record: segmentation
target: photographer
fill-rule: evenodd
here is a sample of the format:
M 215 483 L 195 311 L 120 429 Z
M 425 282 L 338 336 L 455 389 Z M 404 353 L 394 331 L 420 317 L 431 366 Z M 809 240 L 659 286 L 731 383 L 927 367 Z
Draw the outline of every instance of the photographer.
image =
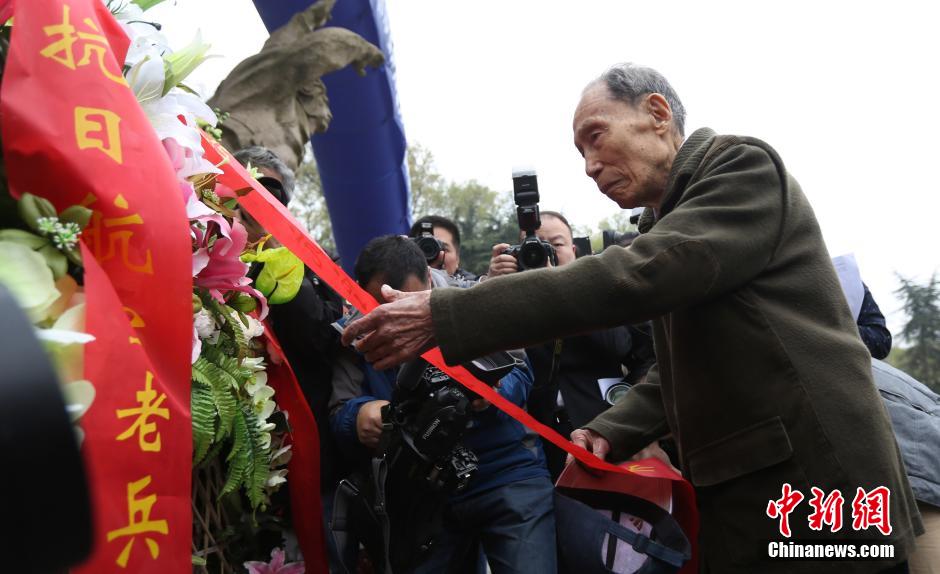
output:
M 450 497 L 444 510 L 443 529 L 425 561 L 416 568 L 417 572 L 446 572 L 450 566 L 458 569 L 477 563 L 480 543 L 493 572 L 555 572 L 555 539 L 552 488 L 539 440 L 516 421 L 484 400 L 473 401 L 471 424 L 460 442 L 478 458 L 478 469 L 461 493 Z M 370 450 L 379 444 L 383 432 L 382 407 L 392 400 L 398 369 L 376 371 L 357 355 L 354 368 L 345 360 L 345 376 L 336 376 L 331 404 L 331 426 L 341 449 L 363 464 L 371 460 Z M 371 240 L 359 256 L 355 269 L 358 283 L 380 302 L 386 302 L 379 291 L 384 282 L 406 292 L 448 285 L 444 273 L 428 268 L 425 257 L 414 242 L 398 236 L 386 236 Z M 519 406 L 525 405 L 532 383 L 528 368 L 514 368 L 498 385 L 499 393 Z
M 460 231 L 456 224 L 450 219 L 437 215 L 427 215 L 417 219 L 409 231 L 409 236 L 416 239 L 426 236 L 437 240 L 436 247 L 442 254 L 432 259 L 429 252 L 425 253 L 429 264 L 432 268 L 444 270 L 449 275 L 458 280 L 474 281 L 478 278 L 472 273 L 459 267 L 460 261 Z M 470 286 L 461 281 L 459 286 Z M 424 245 L 419 242 L 423 250 Z
M 538 420 L 565 436 L 569 436 L 574 429 L 579 428 L 610 407 L 631 387 L 642 380 L 655 360 L 651 335 L 645 326 L 619 326 L 525 348 L 532 365 L 535 383 L 526 409 Z M 535 231 L 538 238 L 551 244 L 556 254 L 558 266 L 564 266 L 576 260 L 577 252 L 570 225 L 562 213 L 541 210 L 541 226 Z M 510 246 L 505 243 L 494 246 L 487 278 L 518 272 L 515 256 L 504 253 Z M 551 444 L 545 444 L 546 459 L 552 476 L 555 480 L 564 468 L 566 453 Z

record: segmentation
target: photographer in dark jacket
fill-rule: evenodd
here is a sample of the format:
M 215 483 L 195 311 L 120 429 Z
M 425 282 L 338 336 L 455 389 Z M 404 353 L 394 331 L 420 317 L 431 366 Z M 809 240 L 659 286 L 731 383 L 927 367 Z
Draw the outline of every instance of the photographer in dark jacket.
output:
M 655 361 L 652 338 L 649 325 L 621 326 L 566 338 L 527 348 L 526 352 L 531 361 L 535 382 L 526 408 L 535 418 L 565 436 L 584 425 L 606 410 L 636 383 L 640 382 Z M 570 224 L 562 214 L 554 211 L 541 211 L 541 227 L 536 230 L 537 238 L 552 244 L 560 267 L 572 262 L 578 257 Z M 497 244 L 494 249 L 486 278 L 515 273 L 518 268 L 514 256 L 503 253 L 509 244 Z M 566 453 L 549 443 L 544 443 L 546 458 L 553 480 L 557 479 L 565 465 Z
M 321 490 L 332 491 L 341 473 L 333 466 L 337 460 L 333 441 L 329 435 L 328 403 L 331 392 L 331 362 L 338 349 L 338 335 L 330 324 L 342 316 L 342 299 L 317 277 L 310 269 L 305 267 L 303 281 L 295 298 L 287 303 L 270 306 L 268 320 L 294 372 L 317 423 L 320 441 Z M 258 145 L 238 150 L 234 155 L 239 162 L 257 169 L 261 176 L 258 181 L 286 207 L 292 196 L 295 174 L 271 151 Z M 267 233 L 247 212 L 238 210 L 240 219 L 248 232 L 249 243 L 256 243 Z M 275 238 L 269 238 L 265 245 L 271 247 L 280 245 Z M 249 275 L 253 277 L 260 271 L 260 265 L 254 264 Z

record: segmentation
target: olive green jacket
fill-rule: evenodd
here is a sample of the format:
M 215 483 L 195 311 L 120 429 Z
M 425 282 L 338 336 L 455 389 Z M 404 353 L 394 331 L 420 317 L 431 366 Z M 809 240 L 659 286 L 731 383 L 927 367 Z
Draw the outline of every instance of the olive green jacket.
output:
M 869 354 L 860 340 L 811 206 L 776 154 L 767 144 L 752 138 L 716 135 L 705 128 L 689 137 L 675 158 L 657 221 L 647 209 L 640 235 L 629 248 L 610 248 L 598 256 L 581 258 L 567 266 L 499 277 L 468 290 L 436 290 L 430 301 L 436 337 L 447 361 L 453 364 L 498 349 L 525 346 L 548 338 L 653 319 L 658 366 L 620 402 L 586 426 L 610 440 L 613 460 L 621 460 L 671 431 L 678 444 L 683 474 L 696 488 L 701 520 L 703 561 L 710 572 L 877 572 L 891 562 L 766 562 L 768 542 L 782 539 L 777 522 L 766 515 L 769 500 L 780 499 L 783 482 L 803 492 L 805 498 L 789 517 L 794 539 L 866 539 L 896 543 L 896 560 L 905 559 L 922 528 L 887 415 L 872 380 Z M 890 487 L 891 537 L 885 538 L 873 529 L 856 533 L 852 527 L 852 503 L 858 486 L 868 490 L 881 485 Z M 839 488 L 844 498 L 842 529 L 836 534 L 808 530 L 812 486 L 828 492 Z

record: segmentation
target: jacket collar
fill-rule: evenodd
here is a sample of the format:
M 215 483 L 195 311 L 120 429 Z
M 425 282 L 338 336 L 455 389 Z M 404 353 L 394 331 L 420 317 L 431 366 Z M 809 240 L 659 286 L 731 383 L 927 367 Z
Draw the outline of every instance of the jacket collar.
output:
M 673 162 L 667 182 L 664 198 L 659 216 L 660 218 L 670 212 L 681 196 L 687 180 L 698 168 L 711 145 L 715 132 L 708 128 L 701 128 L 690 135 L 679 149 Z M 640 233 L 647 233 L 656 222 L 657 218 L 652 208 L 646 208 L 638 221 L 638 229 Z

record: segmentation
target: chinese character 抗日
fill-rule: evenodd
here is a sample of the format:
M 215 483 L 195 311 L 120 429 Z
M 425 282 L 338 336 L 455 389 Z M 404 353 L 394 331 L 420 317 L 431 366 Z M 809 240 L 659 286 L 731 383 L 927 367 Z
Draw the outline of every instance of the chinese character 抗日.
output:
M 90 64 L 93 56 L 96 60 L 99 70 L 108 79 L 124 86 L 128 85 L 120 71 L 115 72 L 108 69 L 106 61 L 107 54 L 110 48 L 106 38 L 101 34 L 99 28 L 91 18 L 86 18 L 82 21 L 87 31 L 78 32 L 71 22 L 71 7 L 66 4 L 63 8 L 62 22 L 57 24 L 44 26 L 43 31 L 47 37 L 56 38 L 39 52 L 43 57 L 50 58 L 72 70 Z M 81 56 L 76 63 L 75 52 L 75 46 L 77 42 L 82 50 Z

